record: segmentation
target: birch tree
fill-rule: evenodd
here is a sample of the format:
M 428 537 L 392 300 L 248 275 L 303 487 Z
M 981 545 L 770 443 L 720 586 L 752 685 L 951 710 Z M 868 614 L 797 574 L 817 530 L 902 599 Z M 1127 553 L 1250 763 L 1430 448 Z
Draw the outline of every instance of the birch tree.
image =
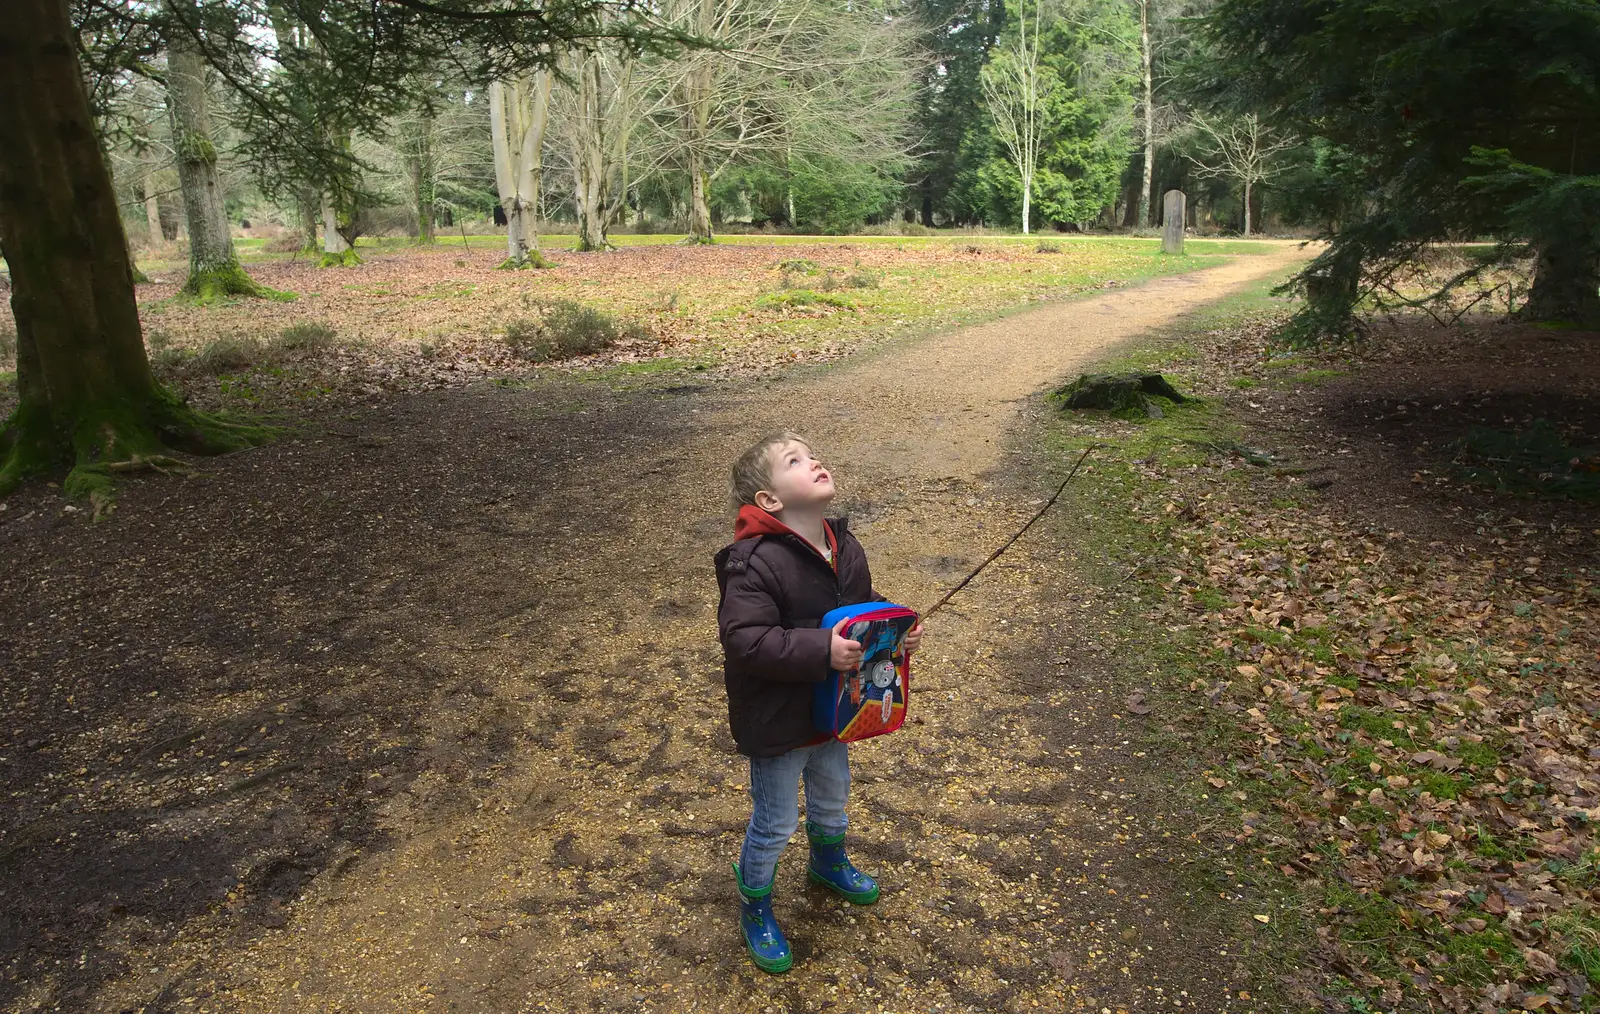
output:
M 540 190 L 542 181 L 544 140 L 549 120 L 553 75 L 547 67 L 491 82 L 488 91 L 495 174 L 498 195 L 507 219 L 507 256 L 501 267 L 511 269 L 548 266 L 539 250 L 538 229 Z
M 1029 233 L 1033 179 L 1037 171 L 1041 141 L 1049 125 L 1047 121 L 1048 100 L 1055 84 L 1053 76 L 1040 62 L 1039 43 L 1043 10 L 1041 0 L 1034 0 L 1031 34 L 1025 5 L 1020 7 L 1016 33 L 998 43 L 981 75 L 985 103 L 993 121 L 995 132 L 1008 152 L 1021 180 L 1022 190 L 1022 231 Z
M 900 166 L 912 146 L 908 131 L 916 85 L 910 22 L 874 5 L 823 0 L 678 0 L 664 9 L 667 22 L 685 34 L 713 42 L 712 46 L 682 51 L 659 70 L 658 97 L 647 118 L 654 131 L 651 145 L 665 153 L 664 160 L 688 176 L 688 242 L 712 242 L 711 195 L 713 182 L 730 167 L 763 155 L 784 163 L 832 159 Z
M 1240 183 L 1243 194 L 1243 234 L 1247 237 L 1252 234 L 1252 218 L 1251 201 L 1253 188 L 1282 171 L 1282 167 L 1273 165 L 1273 157 L 1298 143 L 1288 136 L 1277 136 L 1252 113 L 1225 121 L 1210 120 L 1197 116 L 1193 120 L 1193 127 L 1201 138 L 1204 149 L 1200 157 L 1192 157 L 1199 178 L 1230 178 Z

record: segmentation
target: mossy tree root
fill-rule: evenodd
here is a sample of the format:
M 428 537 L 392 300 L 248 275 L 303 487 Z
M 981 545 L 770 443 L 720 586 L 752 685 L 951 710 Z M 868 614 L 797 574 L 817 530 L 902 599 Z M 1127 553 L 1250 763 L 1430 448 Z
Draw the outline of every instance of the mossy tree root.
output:
M 202 305 L 209 304 L 230 296 L 241 296 L 289 301 L 295 298 L 294 294 L 270 288 L 253 280 L 236 261 L 192 272 L 179 293 Z
M 362 258 L 351 248 L 338 253 L 324 252 L 321 257 L 319 264 L 320 268 L 354 267 L 363 263 Z
M 532 250 L 523 258 L 508 257 L 497 266 L 497 270 L 515 270 L 546 269 L 558 267 L 556 263 L 545 258 L 540 250 Z
M 196 412 L 167 391 L 159 390 L 141 404 L 115 403 L 88 407 L 73 413 L 51 413 L 34 406 L 20 406 L 0 432 L 0 494 L 9 492 L 27 478 L 69 470 L 62 489 L 70 497 L 89 500 L 97 519 L 109 511 L 115 496 L 115 476 L 143 470 L 170 471 L 187 467 L 173 454 L 216 455 L 264 443 L 277 435 L 272 428 L 231 422 Z

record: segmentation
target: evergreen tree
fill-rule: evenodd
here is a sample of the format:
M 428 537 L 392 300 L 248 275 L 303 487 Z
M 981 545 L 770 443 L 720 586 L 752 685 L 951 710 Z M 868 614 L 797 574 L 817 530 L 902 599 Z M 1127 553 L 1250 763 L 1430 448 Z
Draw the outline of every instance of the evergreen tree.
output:
M 1314 304 L 1302 323 L 1312 328 L 1340 327 L 1365 290 L 1430 243 L 1488 236 L 1528 249 L 1537 259 L 1526 315 L 1535 320 L 1565 320 L 1600 326 L 1600 6 L 1590 0 L 1392 0 L 1220 0 L 1206 23 L 1206 35 L 1219 57 L 1208 92 L 1243 112 L 1259 112 L 1279 128 L 1310 138 L 1326 173 L 1312 174 L 1297 201 L 1318 207 L 1331 245 L 1301 277 Z

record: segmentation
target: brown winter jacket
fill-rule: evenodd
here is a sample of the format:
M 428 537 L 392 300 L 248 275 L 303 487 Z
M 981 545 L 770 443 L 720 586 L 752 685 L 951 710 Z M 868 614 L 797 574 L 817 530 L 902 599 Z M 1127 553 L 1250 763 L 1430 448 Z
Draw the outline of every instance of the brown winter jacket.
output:
M 813 690 L 828 674 L 831 631 L 819 627 L 823 615 L 841 605 L 880 600 L 873 590 L 864 549 L 847 528 L 845 518 L 827 520 L 835 564 L 831 566 L 811 544 L 761 509 L 747 505 L 740 515 L 735 542 L 717 553 L 716 564 L 721 594 L 719 617 L 731 731 L 740 752 L 753 757 L 772 757 L 821 740 L 810 719 Z

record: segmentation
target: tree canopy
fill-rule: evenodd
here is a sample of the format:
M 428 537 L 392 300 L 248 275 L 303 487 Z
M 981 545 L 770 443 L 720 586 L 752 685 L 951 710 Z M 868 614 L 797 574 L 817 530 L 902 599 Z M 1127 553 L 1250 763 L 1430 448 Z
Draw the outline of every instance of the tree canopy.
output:
M 1600 120 L 1600 6 L 1585 0 L 1460 0 L 1446 4 L 1417 0 L 1358 3 L 1337 0 L 1219 0 L 1204 26 L 1216 60 L 1206 90 L 1212 98 L 1240 111 L 1257 111 L 1275 125 L 1316 140 L 1316 171 L 1301 181 L 1300 197 L 1323 224 L 1332 245 L 1309 271 L 1316 301 L 1314 325 L 1335 327 L 1364 292 L 1428 243 L 1488 237 L 1531 250 L 1538 260 L 1527 311 L 1533 317 L 1600 323 L 1600 179 L 1600 146 L 1595 139 Z

